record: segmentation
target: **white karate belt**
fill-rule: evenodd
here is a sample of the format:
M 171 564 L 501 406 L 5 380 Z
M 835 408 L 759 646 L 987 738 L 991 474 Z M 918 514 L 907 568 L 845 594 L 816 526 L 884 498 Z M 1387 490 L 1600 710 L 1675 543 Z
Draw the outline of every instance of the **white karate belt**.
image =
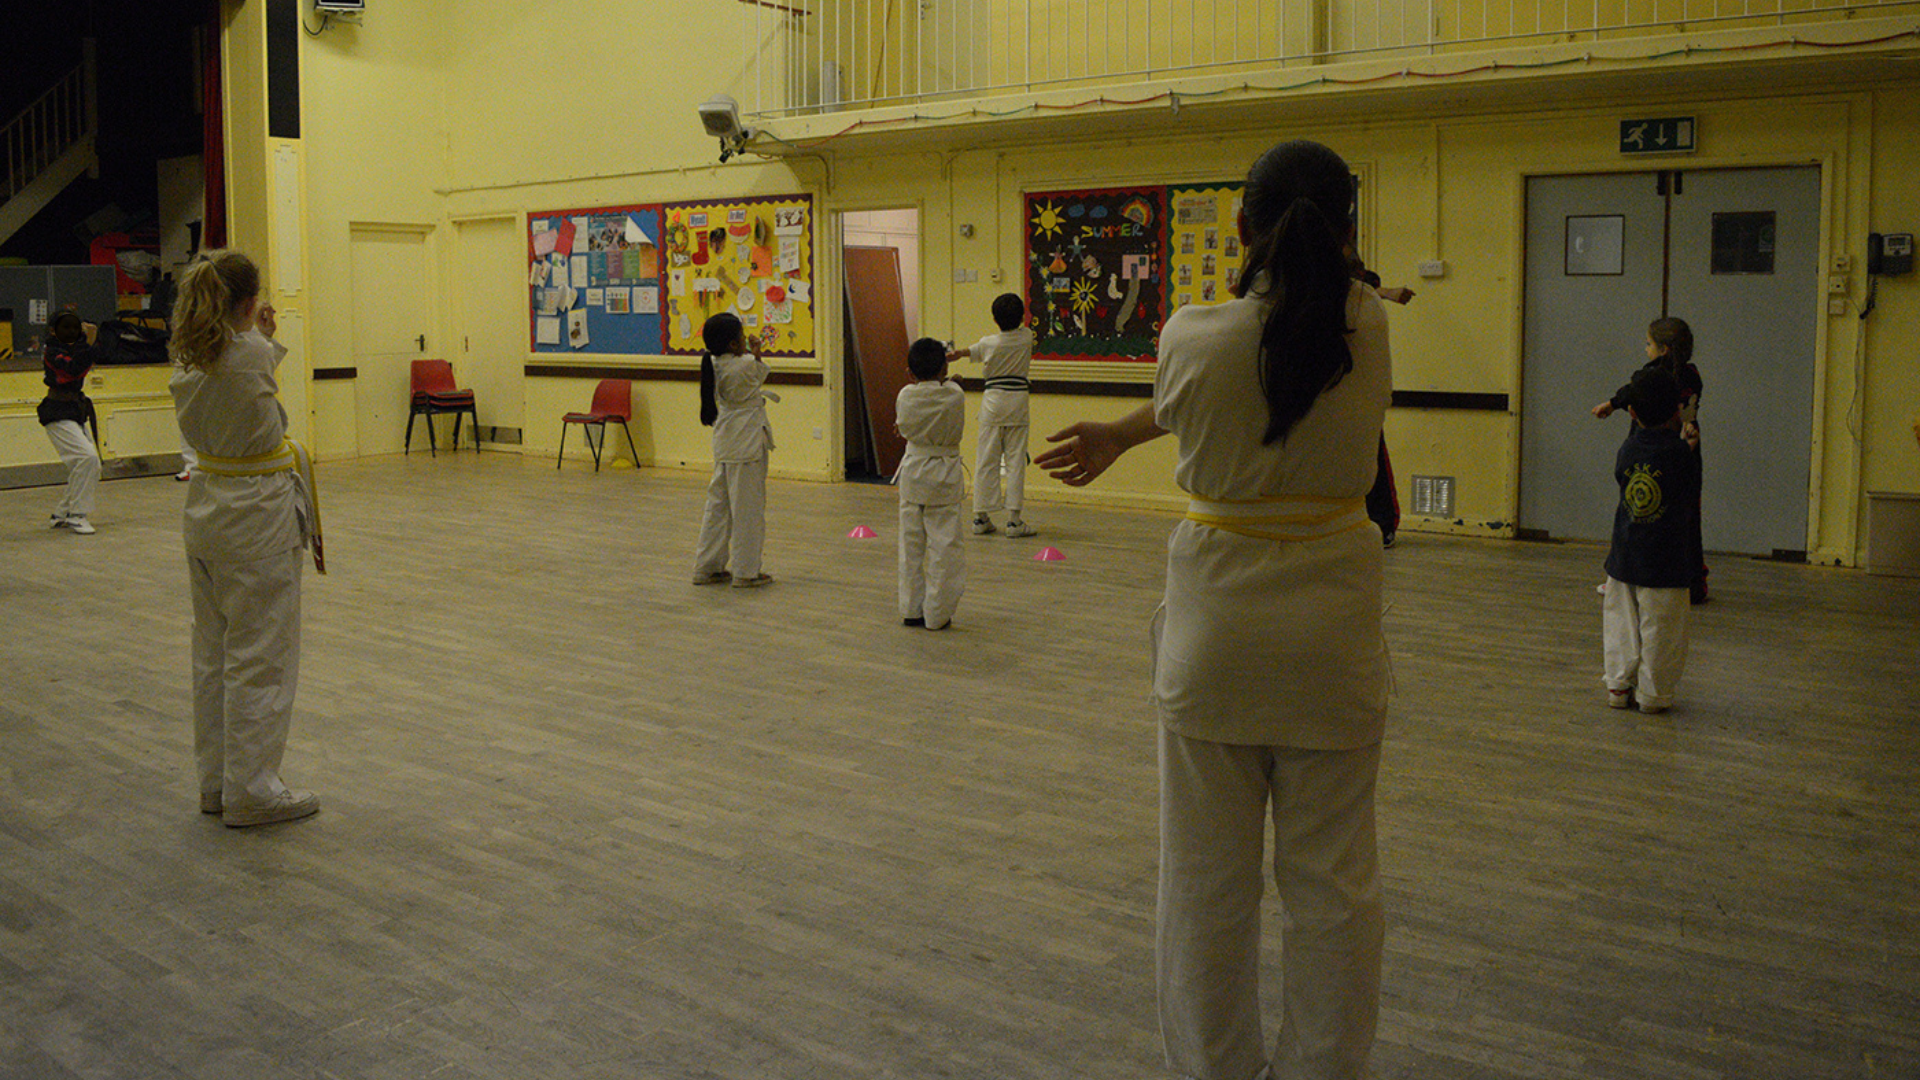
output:
M 1191 497 L 1186 516 L 1188 520 L 1227 532 L 1269 540 L 1294 542 L 1323 539 L 1364 527 L 1369 522 L 1363 497 L 1343 498 L 1291 495 L 1249 500 L 1213 500 Z
M 236 458 L 225 458 L 202 452 L 198 454 L 197 470 L 213 475 L 230 477 L 271 475 L 282 472 L 293 472 L 302 480 L 310 525 L 310 537 L 313 557 L 317 572 L 324 575 L 326 570 L 317 483 L 311 458 L 306 448 L 296 440 L 287 438 L 273 451 Z

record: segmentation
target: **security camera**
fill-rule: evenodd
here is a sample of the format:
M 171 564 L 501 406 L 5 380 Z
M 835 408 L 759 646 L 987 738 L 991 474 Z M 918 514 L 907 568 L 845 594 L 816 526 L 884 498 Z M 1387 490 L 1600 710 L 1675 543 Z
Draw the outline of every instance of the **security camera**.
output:
M 737 102 L 732 97 L 724 94 L 717 94 L 698 106 L 699 115 L 707 134 L 723 140 L 730 140 L 745 134 L 740 122 Z
M 731 96 L 718 94 L 699 105 L 698 112 L 706 133 L 719 139 L 721 148 L 720 161 L 724 163 L 732 156 L 744 149 L 745 144 L 754 133 L 741 125 L 737 103 Z

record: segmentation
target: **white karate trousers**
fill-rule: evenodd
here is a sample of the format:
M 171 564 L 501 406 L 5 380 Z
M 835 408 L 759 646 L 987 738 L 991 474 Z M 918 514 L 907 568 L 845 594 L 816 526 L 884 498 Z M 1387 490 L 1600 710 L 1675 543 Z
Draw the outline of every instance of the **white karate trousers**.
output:
M 43 426 L 61 461 L 68 467 L 68 481 L 62 497 L 53 510 L 54 517 L 90 517 L 94 509 L 95 494 L 101 471 L 101 458 L 88 430 L 81 422 L 62 420 Z
M 1684 671 L 1687 651 L 1690 599 L 1688 587 L 1654 588 L 1626 584 L 1608 576 L 1603 601 L 1604 683 L 1609 690 L 1634 690 L 1640 707 L 1661 708 L 1670 706 Z
M 711 574 L 727 569 L 731 552 L 731 573 L 736 580 L 748 579 L 761 574 L 765 523 L 765 490 L 769 458 L 763 453 L 756 461 L 716 463 L 708 489 L 703 521 L 698 543 L 695 575 Z
M 982 426 L 979 433 L 978 450 L 974 479 L 974 510 L 977 516 L 1007 509 L 1017 518 L 1023 506 L 1024 476 L 1028 451 L 1027 439 L 1029 427 L 1025 424 L 1014 426 Z M 1004 502 L 1002 498 L 1003 475 L 1005 487 Z
M 963 592 L 966 574 L 961 529 L 961 503 L 932 506 L 902 501 L 900 505 L 899 536 L 899 607 L 902 618 L 924 618 L 926 626 L 938 629 L 950 622 Z
M 1364 1076 L 1377 1024 L 1384 928 L 1375 847 L 1374 794 L 1380 746 L 1338 751 L 1226 744 L 1188 738 L 1160 728 L 1161 852 L 1157 939 L 1159 1008 L 1167 1065 L 1191 1080 L 1255 1080 L 1265 1069 L 1273 1080 L 1351 1080 Z M 1264 1044 L 1259 986 L 1265 819 L 1270 808 L 1276 836 L 1273 869 L 1282 914 L 1279 1034 L 1270 1056 Z
M 195 749 L 201 792 L 223 791 L 229 807 L 238 799 L 265 801 L 287 789 L 278 774 L 287 740 L 297 685 L 300 649 L 302 565 L 307 553 L 299 548 L 253 561 L 227 562 L 188 558 L 193 615 L 193 675 L 195 718 Z

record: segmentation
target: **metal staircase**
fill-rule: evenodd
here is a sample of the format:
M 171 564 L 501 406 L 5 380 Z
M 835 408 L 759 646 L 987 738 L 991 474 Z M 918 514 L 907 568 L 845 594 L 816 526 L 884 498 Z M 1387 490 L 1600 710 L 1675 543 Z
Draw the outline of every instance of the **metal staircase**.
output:
M 98 177 L 99 164 L 96 146 L 98 121 L 92 41 L 86 43 L 83 62 L 0 129 L 0 243 L 4 243 L 82 174 Z

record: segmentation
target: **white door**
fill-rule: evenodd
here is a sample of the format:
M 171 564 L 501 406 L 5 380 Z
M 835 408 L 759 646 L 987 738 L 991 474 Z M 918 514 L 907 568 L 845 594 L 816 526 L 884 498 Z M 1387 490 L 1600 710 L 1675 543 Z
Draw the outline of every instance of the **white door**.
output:
M 355 229 L 350 233 L 355 399 L 360 456 L 396 453 L 402 451 L 410 405 L 410 364 L 415 359 L 452 359 L 429 348 L 436 346 L 429 334 L 434 317 L 435 297 L 426 229 Z M 414 435 L 414 448 L 426 450 L 424 417 Z M 453 417 L 447 416 L 435 420 L 447 439 Z
M 524 418 L 524 368 L 528 352 L 524 242 L 518 217 L 500 217 L 456 223 L 452 267 L 453 346 L 457 349 L 456 372 L 462 385 L 474 390 L 477 413 L 483 429 L 522 429 Z

